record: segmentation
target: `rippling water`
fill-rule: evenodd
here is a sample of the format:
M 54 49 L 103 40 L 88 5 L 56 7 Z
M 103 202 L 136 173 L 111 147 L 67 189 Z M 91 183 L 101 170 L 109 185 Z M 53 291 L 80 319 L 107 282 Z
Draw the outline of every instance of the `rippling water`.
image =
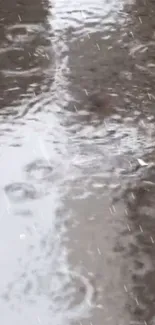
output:
M 0 321 L 3 325 L 14 324 L 53 324 L 57 325 L 78 324 L 86 325 L 115 324 L 125 325 L 154 324 L 155 287 L 154 282 L 154 176 L 154 141 L 155 137 L 154 124 L 154 84 L 155 74 L 154 51 L 155 44 L 154 21 L 155 6 L 153 1 L 101 0 L 68 1 L 64 0 L 48 1 L 5 0 L 1 2 L 0 21 L 0 182 L 1 225 L 0 236 Z

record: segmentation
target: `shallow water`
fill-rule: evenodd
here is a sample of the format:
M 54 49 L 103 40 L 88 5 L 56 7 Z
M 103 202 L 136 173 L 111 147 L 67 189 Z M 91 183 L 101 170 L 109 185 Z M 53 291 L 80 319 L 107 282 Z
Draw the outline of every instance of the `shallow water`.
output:
M 5 0 L 0 3 L 0 171 L 0 197 L 1 215 L 0 246 L 0 323 L 4 325 L 49 324 L 62 325 L 77 324 L 90 325 L 111 324 L 152 325 L 154 321 L 155 288 L 154 281 L 154 243 L 155 239 L 154 202 L 155 187 L 154 148 L 155 133 L 154 128 L 155 115 L 154 110 L 155 95 L 154 91 L 155 71 L 154 53 L 155 43 L 154 23 L 155 5 L 153 1 L 101 0 L 68 1 L 64 0 L 52 1 L 30 0 L 13 1 Z

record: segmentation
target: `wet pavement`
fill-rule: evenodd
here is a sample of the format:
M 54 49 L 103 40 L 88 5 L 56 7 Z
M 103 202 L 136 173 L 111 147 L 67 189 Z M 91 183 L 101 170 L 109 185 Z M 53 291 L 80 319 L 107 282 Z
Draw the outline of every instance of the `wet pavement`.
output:
M 141 0 L 134 1 L 122 0 L 80 0 L 75 3 L 73 0 L 42 1 L 38 0 L 6 0 L 0 2 L 0 204 L 1 208 L 0 249 L 0 324 L 7 325 L 11 324 L 22 325 L 32 324 L 77 325 L 153 325 L 155 320 L 155 202 L 155 164 L 154 153 L 155 131 L 154 127 L 155 117 L 154 109 L 155 101 L 155 62 L 154 58 L 155 42 L 155 1 Z

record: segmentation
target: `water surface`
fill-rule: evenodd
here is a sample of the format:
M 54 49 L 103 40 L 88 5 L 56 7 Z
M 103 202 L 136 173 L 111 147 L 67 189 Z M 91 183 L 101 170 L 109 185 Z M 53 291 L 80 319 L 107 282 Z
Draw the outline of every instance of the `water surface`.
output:
M 154 51 L 155 44 L 154 23 L 155 6 L 153 1 L 101 0 L 95 1 L 87 0 L 75 2 L 63 0 L 53 1 L 6 1 L 1 1 L 0 20 L 0 187 L 1 222 L 0 241 L 0 321 L 3 325 L 14 324 L 48 324 L 63 325 L 69 324 L 98 325 L 102 324 L 153 324 L 154 320 L 155 289 L 154 282 L 154 188 L 154 142 L 155 138 L 154 123 L 154 88 L 155 74 Z

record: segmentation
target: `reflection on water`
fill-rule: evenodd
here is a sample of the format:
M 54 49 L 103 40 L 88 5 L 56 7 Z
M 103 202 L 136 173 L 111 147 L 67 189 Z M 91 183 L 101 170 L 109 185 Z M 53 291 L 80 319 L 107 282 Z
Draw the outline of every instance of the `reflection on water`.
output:
M 1 215 L 0 244 L 0 290 L 1 294 L 0 313 L 0 322 L 5 325 L 11 322 L 15 324 L 54 324 L 58 325 L 71 324 L 118 324 L 153 324 L 155 291 L 154 282 L 154 142 L 155 135 L 154 126 L 154 48 L 155 44 L 154 25 L 155 6 L 153 2 L 132 1 L 124 0 L 96 1 L 86 0 L 77 2 L 64 0 L 52 1 L 6 1 L 1 1 L 0 22 L 0 176 L 1 181 L 0 194 Z

